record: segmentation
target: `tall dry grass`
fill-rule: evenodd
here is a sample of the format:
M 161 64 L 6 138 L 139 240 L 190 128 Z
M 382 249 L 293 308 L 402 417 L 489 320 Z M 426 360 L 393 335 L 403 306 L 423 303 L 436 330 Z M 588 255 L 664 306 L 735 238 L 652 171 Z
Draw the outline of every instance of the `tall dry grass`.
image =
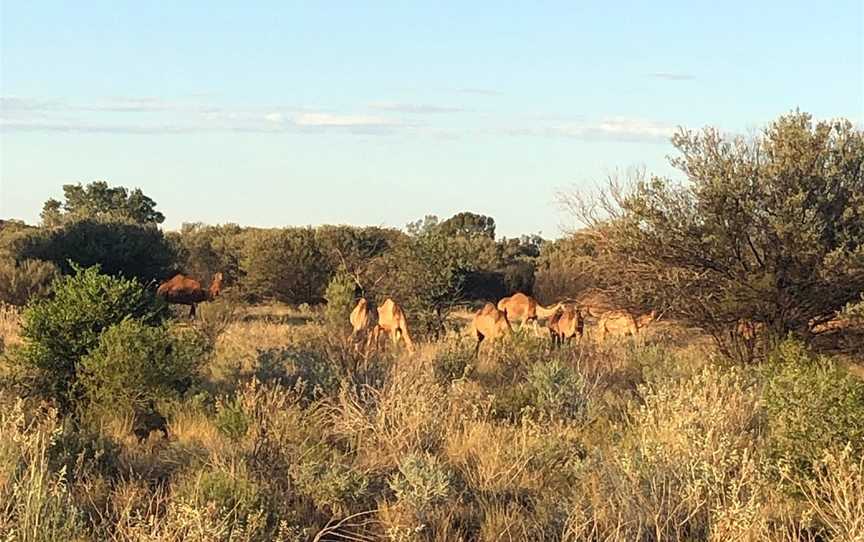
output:
M 239 310 L 217 327 L 202 382 L 177 404 L 160 405 L 169 421 L 169 440 L 155 432 L 141 443 L 131 432 L 131 418 L 107 415 L 84 428 L 64 423 L 50 408 L 3 393 L 0 406 L 0 538 L 12 540 L 407 540 L 556 540 L 579 541 L 862 540 L 864 482 L 860 460 L 842 449 L 825 449 L 810 478 L 778 480 L 766 450 L 770 435 L 762 395 L 766 376 L 761 371 L 722 365 L 701 342 L 653 337 L 646 346 L 586 343 L 553 351 L 547 342 L 524 333 L 473 358 L 471 344 L 456 334 L 409 355 L 400 348 L 365 357 L 313 319 L 245 318 Z

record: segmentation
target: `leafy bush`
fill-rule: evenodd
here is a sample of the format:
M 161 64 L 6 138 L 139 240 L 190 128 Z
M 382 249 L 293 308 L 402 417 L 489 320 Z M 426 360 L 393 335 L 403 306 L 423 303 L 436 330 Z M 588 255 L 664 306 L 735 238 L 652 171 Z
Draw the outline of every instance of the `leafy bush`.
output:
M 333 392 L 339 388 L 339 378 L 338 369 L 327 358 L 325 353 L 317 351 L 292 347 L 267 349 L 259 353 L 257 365 L 259 380 L 265 381 L 274 379 L 287 386 L 302 392 L 305 397 L 310 400 Z
M 85 397 L 91 406 L 113 409 L 144 409 L 149 403 L 176 399 L 188 388 L 196 377 L 207 346 L 203 337 L 190 330 L 173 332 L 162 326 L 149 326 L 137 320 L 129 319 L 110 327 L 103 332 L 96 347 L 81 359 L 78 371 L 78 382 Z
M 324 294 L 327 304 L 324 312 L 326 321 L 329 327 L 335 331 L 342 333 L 348 332 L 350 327 L 349 316 L 355 304 L 355 295 L 356 283 L 349 273 L 343 269 L 339 269 L 330 281 Z
M 39 259 L 54 262 L 64 274 L 74 273 L 74 265 L 85 267 L 99 265 L 103 273 L 135 278 L 146 284 L 152 281 L 159 281 L 169 276 L 175 268 L 176 254 L 171 244 L 156 226 L 122 222 L 108 222 L 88 219 L 70 223 L 58 228 L 37 230 L 19 241 L 15 253 L 16 260 Z
M 74 268 L 76 274 L 58 279 L 53 284 L 54 297 L 31 303 L 22 314 L 22 335 L 28 342 L 14 360 L 22 372 L 26 383 L 33 391 L 58 401 L 64 410 L 74 406 L 79 389 L 77 385 L 78 371 L 81 359 L 96 347 L 104 330 L 127 319 L 138 319 L 142 324 L 156 325 L 162 322 L 166 315 L 165 307 L 135 280 L 113 277 L 101 274 L 98 265 L 87 269 Z
M 859 457 L 864 451 L 864 382 L 849 374 L 845 368 L 828 359 L 814 356 L 800 343 L 786 340 L 771 357 L 764 394 L 769 430 L 768 448 L 770 455 L 796 476 L 806 478 L 812 476 L 812 465 L 821 458 L 824 451 L 842 449 L 848 444 Z
M 272 299 L 293 304 L 320 302 L 330 274 L 328 263 L 316 240 L 314 230 L 307 228 L 292 228 L 290 229 L 258 230 L 247 233 L 241 261 L 241 270 L 245 275 L 242 282 L 244 291 L 251 299 Z
M 446 384 L 451 381 L 466 377 L 470 374 L 473 368 L 474 357 L 473 346 L 467 341 L 460 341 L 458 342 L 448 342 L 442 345 L 442 347 L 436 351 L 433 361 L 433 367 L 436 378 L 440 384 Z
M 580 375 L 569 366 L 556 359 L 546 362 L 534 363 L 527 376 L 527 384 L 532 402 L 532 406 L 541 412 L 552 417 L 564 417 L 571 418 L 580 414 L 585 407 L 586 401 L 583 382 Z
M 362 473 L 352 468 L 336 458 L 323 461 L 317 460 L 314 453 L 292 469 L 292 477 L 299 491 L 311 499 L 319 510 L 329 512 L 334 515 L 348 515 L 352 505 L 364 501 L 369 484 L 369 479 Z
M 399 501 L 410 505 L 419 511 L 447 499 L 451 493 L 453 481 L 451 472 L 433 455 L 428 454 L 411 454 L 400 461 L 398 473 L 390 478 L 389 484 Z
M 46 295 L 51 283 L 58 274 L 58 268 L 52 263 L 39 260 L 28 260 L 18 263 L 10 259 L 1 259 L 0 264 L 0 302 L 17 306 L 25 305 L 32 296 L 40 297 Z
M 233 440 L 238 440 L 247 434 L 251 420 L 245 412 L 239 398 L 235 397 L 232 401 L 217 400 L 216 405 L 216 412 L 214 423 L 221 432 Z

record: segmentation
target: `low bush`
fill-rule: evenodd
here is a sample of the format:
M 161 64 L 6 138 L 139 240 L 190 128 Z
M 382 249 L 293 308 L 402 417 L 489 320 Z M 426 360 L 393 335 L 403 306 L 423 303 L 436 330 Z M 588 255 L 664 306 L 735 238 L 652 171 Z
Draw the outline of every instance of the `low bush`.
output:
M 101 274 L 98 265 L 87 269 L 75 268 L 75 274 L 58 279 L 53 284 L 53 298 L 32 302 L 23 312 L 21 334 L 26 343 L 18 355 L 13 358 L 29 391 L 57 401 L 63 411 L 68 411 L 77 403 L 81 390 L 77 380 L 81 359 L 98 345 L 103 331 L 128 319 L 138 320 L 143 325 L 159 325 L 166 316 L 165 306 L 135 280 L 113 277 Z
M 82 358 L 77 370 L 80 388 L 90 407 L 113 410 L 141 410 L 154 403 L 175 400 L 192 385 L 198 376 L 198 370 L 207 349 L 207 342 L 199 335 L 191 330 L 174 331 L 162 326 L 149 326 L 136 320 L 126 320 L 109 328 L 102 334 L 96 347 Z
M 50 262 L 38 260 L 27 260 L 17 263 L 11 259 L 1 259 L 0 264 L 0 302 L 16 306 L 23 306 L 33 297 L 42 297 L 48 293 L 51 283 L 59 273 L 57 266 Z
M 767 378 L 764 390 L 764 402 L 768 420 L 768 452 L 773 460 L 782 464 L 797 477 L 808 478 L 813 475 L 812 465 L 821 459 L 824 451 L 842 449 L 848 445 L 857 456 L 864 454 L 864 382 L 848 373 L 846 369 L 831 360 L 813 355 L 800 343 L 786 340 L 773 355 L 765 370 Z

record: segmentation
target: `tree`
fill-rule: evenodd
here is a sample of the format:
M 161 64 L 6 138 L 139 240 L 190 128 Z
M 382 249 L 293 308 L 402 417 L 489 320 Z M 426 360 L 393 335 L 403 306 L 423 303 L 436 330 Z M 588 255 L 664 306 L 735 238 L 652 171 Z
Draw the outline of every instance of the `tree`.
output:
M 632 304 L 662 305 L 684 322 L 708 329 L 727 354 L 735 355 L 735 327 L 740 318 L 762 323 L 773 342 L 791 333 L 808 339 L 816 325 L 829 320 L 864 289 L 864 133 L 845 120 L 814 122 L 809 114 L 797 112 L 781 117 L 753 140 L 726 137 L 711 127 L 700 132 L 682 131 L 671 140 L 680 153 L 670 162 L 688 177 L 684 185 L 662 177 L 637 177 L 627 186 L 613 184 L 592 204 L 576 194 L 563 200 L 593 227 L 599 255 L 597 263 L 608 286 Z
M 407 313 L 410 320 L 419 325 L 421 333 L 437 337 L 444 330 L 444 323 L 451 309 L 461 300 L 464 281 L 468 272 L 472 271 L 465 254 L 451 239 L 433 230 L 410 238 L 394 247 L 390 252 L 376 260 L 375 271 L 381 279 L 374 289 L 374 300 L 381 302 L 388 297 L 393 297 Z
M 596 248 L 590 232 L 577 232 L 570 236 L 544 245 L 536 264 L 536 275 L 533 289 L 535 297 L 543 303 L 550 303 L 563 299 L 574 298 L 584 290 L 596 286 L 597 282 L 594 276 L 594 260 L 596 256 Z
M 252 230 L 247 233 L 240 265 L 244 276 L 241 284 L 246 295 L 253 299 L 271 299 L 294 304 L 320 302 L 332 272 L 311 228 L 287 228 L 268 230 Z
M 106 222 L 92 218 L 68 223 L 58 228 L 33 230 L 30 234 L 17 240 L 14 252 L 16 260 L 39 259 L 52 262 L 66 274 L 73 273 L 73 263 L 83 267 L 99 265 L 104 273 L 135 278 L 146 284 L 152 281 L 160 281 L 171 275 L 176 266 L 176 255 L 173 247 L 156 226 L 119 222 Z
M 180 232 L 171 232 L 165 235 L 173 245 L 177 254 L 178 266 L 184 273 L 203 281 L 207 280 L 217 272 L 223 273 L 227 284 L 231 284 L 238 280 L 241 274 L 240 267 L 244 228 L 236 224 L 210 225 L 199 223 L 183 223 Z
M 131 191 L 122 186 L 110 187 L 105 181 L 95 181 L 83 187 L 80 183 L 63 185 L 64 203 L 54 199 L 47 200 L 41 214 L 43 225 L 49 227 L 59 226 L 68 222 L 83 219 L 109 219 L 133 222 L 139 224 L 161 224 L 165 218 L 163 214 L 155 210 L 156 203 L 137 188 Z
M 456 236 L 483 236 L 494 240 L 495 236 L 495 222 L 494 218 L 469 212 L 461 212 L 446 220 L 438 225 L 440 232 L 445 235 Z

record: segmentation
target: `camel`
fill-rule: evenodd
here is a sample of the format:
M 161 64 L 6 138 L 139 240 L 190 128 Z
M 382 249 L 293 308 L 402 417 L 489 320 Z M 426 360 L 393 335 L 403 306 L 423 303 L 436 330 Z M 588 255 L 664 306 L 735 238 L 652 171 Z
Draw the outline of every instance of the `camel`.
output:
M 389 334 L 394 345 L 398 344 L 400 336 L 404 341 L 409 352 L 414 352 L 414 347 L 407 326 L 407 321 L 404 312 L 400 306 L 394 302 L 391 298 L 387 298 L 377 309 L 378 315 L 378 324 L 376 328 L 378 333 L 383 332 Z
M 169 280 L 162 283 L 157 290 L 157 295 L 165 299 L 168 303 L 175 304 L 190 305 L 189 319 L 194 319 L 196 315 L 196 304 L 205 301 L 211 301 L 217 297 L 221 291 L 223 276 L 221 272 L 216 272 L 214 276 L 209 288 L 205 290 L 198 281 L 182 274 L 177 274 Z
M 478 355 L 481 343 L 487 338 L 491 340 L 501 337 L 508 336 L 512 331 L 506 312 L 498 309 L 493 303 L 486 303 L 481 309 L 476 312 L 470 325 L 470 332 L 477 340 L 474 355 Z
M 625 310 L 617 310 L 604 313 L 598 324 L 599 331 L 598 340 L 602 342 L 608 336 L 623 336 L 632 335 L 634 339 L 641 340 L 643 336 L 645 328 L 656 319 L 656 311 L 654 310 L 647 314 L 636 316 Z
M 584 333 L 584 319 L 581 310 L 577 307 L 570 306 L 556 312 L 552 317 L 547 324 L 549 330 L 553 345 L 563 345 L 565 338 L 568 343 L 578 334 L 581 340 Z
M 501 299 L 497 305 L 498 310 L 505 312 L 509 321 L 513 322 L 520 321 L 523 328 L 529 321 L 534 326 L 535 334 L 539 336 L 538 318 L 546 319 L 555 314 L 558 309 L 563 306 L 560 302 L 553 306 L 549 307 L 544 307 L 537 302 L 534 298 L 523 293 L 519 292 L 512 296 Z
M 360 335 L 367 335 L 366 348 L 368 348 L 375 334 L 374 331 L 377 326 L 377 311 L 373 310 L 365 298 L 360 298 L 350 314 L 349 319 L 352 327 L 351 340 L 353 343 Z

